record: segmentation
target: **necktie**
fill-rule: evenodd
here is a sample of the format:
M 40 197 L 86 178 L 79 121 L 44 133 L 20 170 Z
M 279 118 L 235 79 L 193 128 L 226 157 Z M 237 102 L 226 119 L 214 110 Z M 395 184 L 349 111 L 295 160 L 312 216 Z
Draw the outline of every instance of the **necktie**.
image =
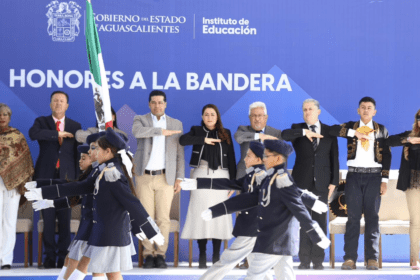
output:
M 59 133 L 60 130 L 60 127 L 61 121 L 57 121 L 56 124 L 56 129 Z M 58 141 L 60 146 L 62 145 L 63 139 L 62 137 L 58 137 Z M 60 160 L 59 158 L 56 164 L 56 167 L 57 169 L 60 168 Z
M 313 138 L 312 144 L 314 152 L 316 150 L 318 145 L 317 140 L 317 138 Z M 315 125 L 311 125 L 310 128 L 312 132 L 316 133 L 315 129 L 316 127 Z
M 262 133 L 264 131 L 261 130 L 259 130 L 254 132 L 258 133 Z M 257 140 L 261 143 L 263 142 L 261 139 L 261 138 Z

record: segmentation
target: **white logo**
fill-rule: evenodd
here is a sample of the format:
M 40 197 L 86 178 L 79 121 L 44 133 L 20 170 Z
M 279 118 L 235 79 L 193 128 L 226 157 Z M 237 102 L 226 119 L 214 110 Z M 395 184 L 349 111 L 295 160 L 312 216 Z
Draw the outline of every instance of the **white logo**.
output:
M 81 16 L 79 9 L 81 8 L 78 4 L 73 1 L 67 2 L 52 1 L 51 3 L 46 6 L 46 8 L 49 8 L 46 15 L 48 18 L 48 25 L 47 30 L 53 41 L 62 42 L 73 42 L 78 35 L 80 31 L 79 23 L 79 19 Z

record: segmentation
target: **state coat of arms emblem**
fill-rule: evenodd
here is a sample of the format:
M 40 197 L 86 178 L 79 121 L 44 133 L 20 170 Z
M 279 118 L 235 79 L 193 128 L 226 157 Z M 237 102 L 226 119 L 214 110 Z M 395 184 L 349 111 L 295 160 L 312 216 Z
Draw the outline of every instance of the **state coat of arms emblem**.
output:
M 79 10 L 81 8 L 78 4 L 73 1 L 67 2 L 52 1 L 45 7 L 49 9 L 46 15 L 48 19 L 48 25 L 47 30 L 49 35 L 52 36 L 52 40 L 58 42 L 73 42 L 80 32 L 80 20 L 81 14 Z

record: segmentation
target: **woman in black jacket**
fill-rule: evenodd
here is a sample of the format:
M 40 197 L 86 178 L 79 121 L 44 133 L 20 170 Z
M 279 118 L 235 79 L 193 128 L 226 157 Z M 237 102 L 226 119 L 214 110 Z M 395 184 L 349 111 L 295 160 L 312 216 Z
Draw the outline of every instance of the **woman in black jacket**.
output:
M 386 144 L 390 146 L 403 146 L 403 150 L 401 160 L 397 185 L 397 189 L 405 191 L 410 217 L 410 262 L 412 269 L 419 270 L 420 268 L 419 255 L 420 231 L 420 110 L 418 110 L 415 116 L 415 119 L 412 130 L 391 136 L 386 140 Z
M 236 179 L 236 163 L 231 134 L 229 130 L 223 127 L 219 111 L 217 107 L 211 103 L 202 108 L 202 119 L 201 126 L 193 126 L 189 132 L 181 136 L 179 141 L 182 146 L 193 145 L 193 149 L 190 162 L 190 166 L 194 168 L 191 178 L 219 178 Z M 199 262 L 199 268 L 206 268 L 206 249 L 207 239 L 212 239 L 213 243 L 213 263 L 217 262 L 220 257 L 220 248 L 222 239 L 227 240 L 232 238 L 232 219 L 231 215 L 224 216 L 213 220 L 211 223 L 203 221 L 200 216 L 202 212 L 212 206 L 222 202 L 228 198 L 229 191 L 221 190 L 202 189 L 192 191 L 185 225 L 182 233 L 181 238 L 186 239 L 197 239 L 200 253 Z

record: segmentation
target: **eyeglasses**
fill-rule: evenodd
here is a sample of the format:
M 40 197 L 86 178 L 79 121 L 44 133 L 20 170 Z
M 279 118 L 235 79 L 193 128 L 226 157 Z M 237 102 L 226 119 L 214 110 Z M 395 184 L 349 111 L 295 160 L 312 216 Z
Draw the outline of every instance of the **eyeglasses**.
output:
M 261 114 L 262 115 L 257 115 L 251 114 L 250 117 L 254 119 L 258 119 L 263 118 L 267 115 L 263 115 Z
M 417 116 L 416 120 L 417 118 L 417 121 L 420 121 L 420 116 Z
M 274 154 L 266 155 L 265 153 L 263 156 L 263 159 L 266 159 L 272 156 L 277 156 Z

